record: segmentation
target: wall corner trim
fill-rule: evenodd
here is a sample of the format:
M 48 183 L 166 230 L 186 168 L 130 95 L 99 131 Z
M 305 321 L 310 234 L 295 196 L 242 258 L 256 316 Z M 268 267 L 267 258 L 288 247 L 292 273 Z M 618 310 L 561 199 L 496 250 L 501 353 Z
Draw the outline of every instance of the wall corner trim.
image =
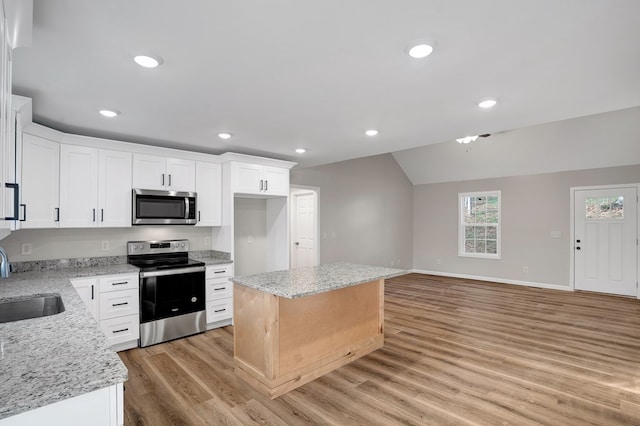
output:
M 565 286 L 552 284 L 533 282 L 515 280 L 491 277 L 487 277 L 438 271 L 432 271 L 417 269 L 412 269 L 411 272 L 415 273 L 439 276 L 443 276 L 456 278 L 469 279 L 481 281 L 486 281 L 507 284 L 511 284 L 524 286 L 566 291 L 575 291 L 569 286 Z

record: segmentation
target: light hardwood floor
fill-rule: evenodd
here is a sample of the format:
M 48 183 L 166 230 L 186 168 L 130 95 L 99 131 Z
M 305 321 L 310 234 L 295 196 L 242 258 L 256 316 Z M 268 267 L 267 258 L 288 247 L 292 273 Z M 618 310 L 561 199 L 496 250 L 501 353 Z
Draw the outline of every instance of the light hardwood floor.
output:
M 233 327 L 227 327 L 184 339 L 119 353 L 130 371 L 125 396 L 125 421 L 126 425 L 388 425 L 640 425 L 640 302 L 634 299 L 579 292 L 574 293 L 415 274 L 386 281 L 385 302 L 385 347 L 275 400 L 261 396 L 233 374 Z

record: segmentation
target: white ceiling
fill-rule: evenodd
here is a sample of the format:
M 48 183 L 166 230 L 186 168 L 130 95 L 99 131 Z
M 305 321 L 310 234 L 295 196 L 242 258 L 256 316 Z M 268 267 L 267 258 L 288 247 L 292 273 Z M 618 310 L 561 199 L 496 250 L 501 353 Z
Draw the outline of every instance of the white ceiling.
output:
M 215 153 L 230 151 L 270 156 L 299 162 L 303 167 L 450 141 L 467 134 L 488 133 L 640 105 L 640 0 L 348 0 L 299 1 L 193 0 L 182 2 L 163 0 L 35 0 L 33 45 L 14 50 L 14 93 L 33 98 L 35 121 L 68 132 Z M 418 40 L 436 44 L 434 54 L 419 61 L 406 55 L 405 49 Z M 154 70 L 139 68 L 131 58 L 138 54 L 160 55 L 165 63 Z M 493 110 L 481 110 L 476 103 L 490 96 L 500 100 Z M 102 108 L 117 109 L 122 115 L 109 120 L 96 114 Z M 378 128 L 381 134 L 373 138 L 363 135 L 367 128 Z M 235 136 L 226 142 L 215 136 L 224 130 Z M 299 146 L 309 150 L 301 156 L 292 151 Z

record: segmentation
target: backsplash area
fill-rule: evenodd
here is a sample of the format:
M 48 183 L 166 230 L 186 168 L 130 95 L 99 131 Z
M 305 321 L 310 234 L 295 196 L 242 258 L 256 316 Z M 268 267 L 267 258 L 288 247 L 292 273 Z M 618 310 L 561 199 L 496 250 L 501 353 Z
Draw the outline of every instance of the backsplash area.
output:
M 79 229 L 31 229 L 15 231 L 0 241 L 0 245 L 7 251 L 11 263 L 55 259 L 97 258 L 119 256 L 126 256 L 126 245 L 128 241 L 138 241 L 176 239 L 189 239 L 191 251 L 206 250 L 212 250 L 212 227 L 176 226 L 140 226 L 131 228 Z

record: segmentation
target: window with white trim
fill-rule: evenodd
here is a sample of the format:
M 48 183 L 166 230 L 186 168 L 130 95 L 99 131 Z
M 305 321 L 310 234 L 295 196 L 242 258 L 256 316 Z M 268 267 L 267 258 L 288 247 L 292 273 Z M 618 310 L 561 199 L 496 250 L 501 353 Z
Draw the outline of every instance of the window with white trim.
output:
M 501 191 L 489 191 L 485 192 L 459 193 L 459 242 L 458 246 L 459 256 L 481 258 L 500 259 L 501 253 Z

